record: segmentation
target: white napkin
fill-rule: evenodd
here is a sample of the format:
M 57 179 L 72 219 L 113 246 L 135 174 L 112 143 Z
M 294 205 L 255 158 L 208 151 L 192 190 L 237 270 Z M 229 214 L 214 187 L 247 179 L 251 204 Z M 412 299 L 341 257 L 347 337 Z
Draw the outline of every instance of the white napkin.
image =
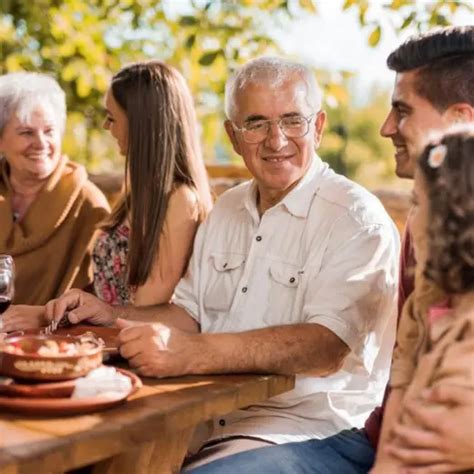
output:
M 75 388 L 72 394 L 71 398 L 78 399 L 100 396 L 106 398 L 116 399 L 128 394 L 132 388 L 132 383 L 130 378 L 118 372 L 115 368 L 102 366 L 89 372 L 85 377 L 78 378 L 75 383 Z

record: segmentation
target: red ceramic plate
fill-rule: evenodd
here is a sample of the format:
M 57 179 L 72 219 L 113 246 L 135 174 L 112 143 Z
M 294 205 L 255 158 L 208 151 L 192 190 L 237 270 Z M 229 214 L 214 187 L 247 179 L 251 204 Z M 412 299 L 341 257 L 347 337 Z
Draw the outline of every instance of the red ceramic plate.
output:
M 107 398 L 103 396 L 99 396 L 81 399 L 62 398 L 42 398 L 20 397 L 13 397 L 0 395 L 0 410 L 31 415 L 46 416 L 60 416 L 90 413 L 113 407 L 125 402 L 127 398 L 138 390 L 142 385 L 140 378 L 128 370 L 117 368 L 117 370 L 131 379 L 132 383 L 132 389 L 130 393 L 116 398 Z
M 75 385 L 75 380 L 71 380 L 59 382 L 41 383 L 25 383 L 12 379 L 8 379 L 0 384 L 0 396 L 35 398 L 62 398 L 71 396 Z

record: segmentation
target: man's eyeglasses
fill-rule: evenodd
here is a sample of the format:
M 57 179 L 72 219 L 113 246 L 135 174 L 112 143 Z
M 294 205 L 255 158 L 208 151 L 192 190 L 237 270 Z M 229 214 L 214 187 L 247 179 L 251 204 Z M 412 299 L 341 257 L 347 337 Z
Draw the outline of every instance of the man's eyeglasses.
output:
M 250 144 L 256 144 L 264 141 L 267 137 L 272 123 L 276 122 L 283 134 L 288 138 L 299 138 L 305 136 L 308 132 L 309 128 L 309 124 L 314 116 L 318 114 L 312 114 L 307 117 L 297 115 L 284 117 L 278 119 L 266 120 L 252 120 L 245 123 L 243 127 L 237 127 L 234 123 L 233 125 L 234 129 L 241 132 L 244 141 Z

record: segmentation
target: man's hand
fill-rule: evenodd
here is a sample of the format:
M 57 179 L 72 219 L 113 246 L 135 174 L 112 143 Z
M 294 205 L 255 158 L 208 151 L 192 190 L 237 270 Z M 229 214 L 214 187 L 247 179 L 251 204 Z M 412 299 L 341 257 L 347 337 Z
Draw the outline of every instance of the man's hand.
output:
M 21 305 L 12 305 L 1 317 L 2 331 L 7 332 L 30 329 L 36 329 L 46 325 L 48 322 L 45 316 L 45 306 Z
M 62 296 L 47 303 L 45 309 L 47 324 L 53 320 L 60 320 L 63 316 L 65 312 L 69 310 L 68 320 L 73 324 L 77 324 L 84 321 L 97 325 L 111 325 L 117 317 L 114 311 L 114 307 L 102 301 L 93 295 L 78 289 L 72 289 L 63 294 Z
M 474 468 L 474 390 L 455 386 L 445 386 L 441 385 L 426 393 L 423 401 L 410 401 L 404 408 L 416 423 L 417 427 L 409 427 L 398 424 L 394 426 L 393 433 L 395 437 L 394 443 L 387 447 L 387 452 L 394 456 L 406 466 L 402 472 L 407 473 L 442 473 L 470 470 Z
M 186 375 L 192 373 L 190 364 L 200 356 L 197 342 L 200 335 L 189 333 L 158 323 L 153 324 L 134 322 L 118 319 L 115 325 L 123 330 L 119 334 L 120 353 L 141 375 L 151 377 L 165 377 Z

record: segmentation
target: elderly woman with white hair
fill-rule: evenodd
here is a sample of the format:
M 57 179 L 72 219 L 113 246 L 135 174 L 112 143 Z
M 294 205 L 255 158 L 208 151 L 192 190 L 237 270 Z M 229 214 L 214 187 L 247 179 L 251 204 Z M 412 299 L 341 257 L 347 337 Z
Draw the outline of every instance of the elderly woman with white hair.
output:
M 109 208 L 106 198 L 89 180 L 84 166 L 71 162 L 61 151 L 61 142 L 66 120 L 65 93 L 54 79 L 41 73 L 8 73 L 0 78 L 0 254 L 10 254 L 14 259 L 16 271 L 14 304 L 2 316 L 4 330 L 14 330 L 19 326 L 24 327 L 42 325 L 43 304 L 72 287 L 84 288 L 91 283 L 90 260 L 91 245 L 96 225 L 108 214 Z

